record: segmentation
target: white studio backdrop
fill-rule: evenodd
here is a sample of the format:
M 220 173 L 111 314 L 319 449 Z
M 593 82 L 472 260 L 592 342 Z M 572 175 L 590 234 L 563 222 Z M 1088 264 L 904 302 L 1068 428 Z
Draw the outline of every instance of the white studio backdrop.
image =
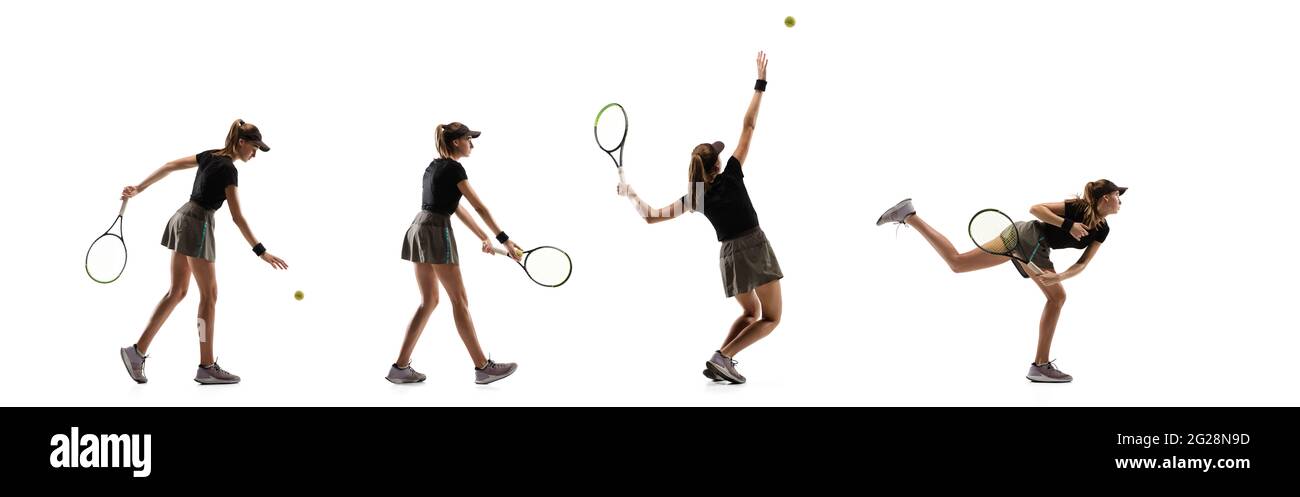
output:
M 1296 270 L 1279 255 L 1296 242 L 1289 216 L 1297 159 L 1300 6 L 1287 2 L 1130 1 L 706 2 L 124 2 L 54 1 L 0 6 L 0 135 L 7 157 L 0 323 L 8 358 L 0 363 L 0 404 L 28 405 L 1297 405 L 1289 364 L 1299 343 L 1291 305 Z M 683 192 L 690 147 L 716 138 L 734 146 L 752 87 L 756 51 L 769 52 L 769 83 L 745 172 L 757 211 L 785 272 L 783 321 L 773 335 L 738 356 L 750 384 L 734 387 L 710 384 L 699 372 L 740 309 L 721 292 L 713 231 L 701 215 L 647 227 L 615 192 L 617 174 L 590 134 L 594 113 L 611 100 L 624 104 L 632 122 L 624 160 L 628 179 L 651 203 L 665 205 Z M 167 219 L 188 197 L 193 171 L 175 173 L 131 201 L 125 216 L 130 265 L 116 284 L 96 285 L 83 272 L 84 249 L 113 220 L 119 190 L 171 159 L 217 147 L 235 117 L 259 124 L 273 150 L 240 167 L 240 192 L 253 232 L 292 267 L 277 273 L 252 256 L 224 208 L 218 214 L 216 353 L 222 365 L 245 378 L 238 387 L 195 386 L 197 290 L 177 308 L 151 348 L 146 386 L 128 380 L 115 349 L 133 343 L 168 284 L 168 252 L 157 243 Z M 413 364 L 431 377 L 425 385 L 397 387 L 382 381 L 419 299 L 411 264 L 399 258 L 402 234 L 419 208 L 421 171 L 433 156 L 433 124 L 456 120 L 485 131 L 466 167 L 471 181 L 506 230 L 524 245 L 559 245 L 575 259 L 573 278 L 558 290 L 534 286 L 512 262 L 478 253 L 472 232 L 456 223 L 474 321 L 492 358 L 522 364 L 515 377 L 477 388 L 445 299 L 426 328 Z M 1065 283 L 1069 296 L 1052 353 L 1076 383 L 1035 386 L 1022 377 L 1033 354 L 1043 296 L 1009 266 L 954 276 L 915 231 L 873 226 L 879 213 L 905 196 L 962 251 L 973 247 L 964 229 L 974 211 L 993 206 L 1025 220 L 1033 203 L 1065 199 L 1101 176 L 1130 188 L 1109 239 L 1085 273 Z M 1053 259 L 1064 270 L 1080 253 L 1058 250 Z

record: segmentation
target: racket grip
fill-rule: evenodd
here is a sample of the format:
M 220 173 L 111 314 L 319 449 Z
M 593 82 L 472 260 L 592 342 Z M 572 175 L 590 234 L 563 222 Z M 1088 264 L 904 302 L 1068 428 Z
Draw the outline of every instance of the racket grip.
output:
M 1032 262 L 1028 262 L 1027 265 L 1036 275 L 1041 275 L 1045 273 L 1042 269 Z
M 123 198 L 125 199 L 122 199 L 120 208 L 118 216 L 123 216 L 127 203 L 129 199 Z
M 509 254 L 505 249 L 498 247 L 493 247 L 493 251 L 498 254 L 501 255 L 509 256 Z M 520 251 L 516 253 L 519 255 L 522 255 L 522 251 Z
M 626 184 L 625 178 L 623 169 L 621 167 L 617 167 L 620 181 L 621 184 Z

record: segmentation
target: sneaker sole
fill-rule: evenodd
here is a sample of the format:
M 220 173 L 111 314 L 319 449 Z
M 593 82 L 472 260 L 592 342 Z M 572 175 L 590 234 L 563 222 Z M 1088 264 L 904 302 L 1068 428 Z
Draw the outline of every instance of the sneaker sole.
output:
M 201 380 L 197 378 L 193 380 L 201 385 L 208 385 L 231 384 L 238 384 L 240 381 L 216 380 Z
M 1041 383 L 1067 383 L 1072 382 L 1072 378 L 1068 379 L 1054 379 L 1049 377 L 1039 376 L 1026 376 L 1026 378 L 1032 382 Z
M 741 384 L 745 383 L 745 380 L 732 379 L 725 371 L 725 370 L 711 362 L 706 362 L 706 366 L 707 370 L 712 372 L 715 375 L 732 384 Z
M 703 375 L 707 378 L 715 382 L 726 381 L 716 375 L 708 369 L 703 370 Z
M 139 384 L 147 383 L 147 378 L 140 379 L 136 379 L 134 375 L 130 366 L 130 361 L 127 355 L 127 351 L 124 349 L 120 349 L 120 356 L 123 362 L 127 372 L 129 376 L 134 381 Z
M 385 377 L 386 380 L 394 384 L 402 384 L 417 383 L 425 381 L 426 378 L 421 378 L 414 380 L 402 380 Z
M 484 385 L 492 383 L 508 377 L 514 374 L 518 370 L 517 366 L 509 372 L 504 375 L 489 379 L 484 381 L 476 380 L 475 383 L 480 385 Z

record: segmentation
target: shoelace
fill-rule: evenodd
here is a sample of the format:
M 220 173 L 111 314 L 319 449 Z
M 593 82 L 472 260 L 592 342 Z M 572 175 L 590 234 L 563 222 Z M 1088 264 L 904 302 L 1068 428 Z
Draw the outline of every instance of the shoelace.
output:
M 229 374 L 229 373 L 220 367 L 218 363 L 215 360 L 211 367 L 211 369 L 212 373 Z
M 907 223 L 902 222 L 898 222 L 897 221 L 896 226 L 897 224 L 895 233 L 896 239 L 898 238 L 898 234 L 900 230 L 904 227 L 908 227 Z
M 145 361 L 148 357 L 147 355 L 140 354 L 138 350 L 133 345 L 132 348 L 133 352 L 141 358 L 139 364 L 132 364 L 132 370 L 142 372 Z
M 1055 360 L 1054 359 L 1039 365 L 1040 368 L 1049 370 L 1060 371 L 1054 364 Z

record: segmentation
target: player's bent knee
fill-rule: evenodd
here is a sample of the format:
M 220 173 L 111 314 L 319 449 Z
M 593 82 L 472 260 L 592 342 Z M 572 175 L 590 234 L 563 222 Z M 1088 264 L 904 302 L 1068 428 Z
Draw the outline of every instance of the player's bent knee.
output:
M 173 289 L 169 290 L 165 297 L 169 301 L 174 303 L 178 303 L 182 301 L 187 295 L 189 289 L 183 288 L 178 289 Z
M 1066 293 L 1063 291 L 1057 291 L 1049 294 L 1047 298 L 1047 303 L 1054 306 L 1058 307 L 1063 306 L 1066 300 Z
M 770 323 L 770 325 L 774 327 L 780 324 L 781 318 L 780 313 L 774 313 L 770 314 L 766 314 L 761 318 L 765 322 Z

